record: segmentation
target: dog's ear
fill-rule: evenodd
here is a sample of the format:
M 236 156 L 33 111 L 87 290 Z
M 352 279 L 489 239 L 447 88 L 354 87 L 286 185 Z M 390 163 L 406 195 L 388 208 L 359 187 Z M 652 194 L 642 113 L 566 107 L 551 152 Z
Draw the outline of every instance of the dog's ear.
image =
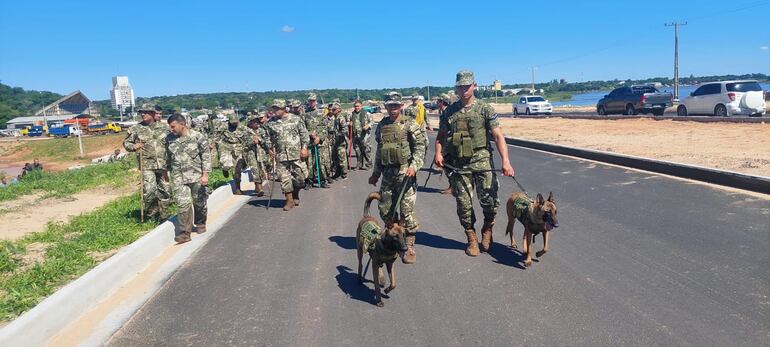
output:
M 556 201 L 554 201 L 553 193 L 551 192 L 549 192 L 549 197 L 548 195 L 547 201 L 552 202 L 552 203 Z
M 535 200 L 537 205 L 543 205 L 544 203 L 545 202 L 543 197 L 542 194 L 538 193 Z

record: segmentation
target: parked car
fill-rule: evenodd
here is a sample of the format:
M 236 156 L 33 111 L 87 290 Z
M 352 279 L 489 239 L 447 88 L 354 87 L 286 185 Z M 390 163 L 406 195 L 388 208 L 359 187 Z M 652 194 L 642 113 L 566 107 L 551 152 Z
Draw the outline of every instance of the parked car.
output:
M 645 114 L 650 112 L 654 115 L 658 116 L 663 115 L 666 108 L 673 106 L 673 94 L 660 92 L 654 86 L 642 85 L 640 86 L 634 86 L 617 88 L 601 99 L 597 104 L 597 113 L 601 115 L 616 114 L 635 115 L 639 113 Z
M 726 117 L 734 115 L 757 115 L 761 116 L 766 114 L 766 108 L 765 93 L 758 82 L 753 80 L 745 80 L 743 81 L 727 81 L 703 83 L 696 88 L 690 95 L 683 99 L 677 110 L 678 116 L 686 116 L 696 114 L 712 115 L 717 116 Z
M 549 101 L 542 97 L 543 96 L 534 95 L 532 96 L 521 96 L 518 102 L 513 104 L 513 112 L 515 116 L 521 113 L 528 115 L 533 114 L 542 114 L 551 115 L 553 111 L 553 108 Z

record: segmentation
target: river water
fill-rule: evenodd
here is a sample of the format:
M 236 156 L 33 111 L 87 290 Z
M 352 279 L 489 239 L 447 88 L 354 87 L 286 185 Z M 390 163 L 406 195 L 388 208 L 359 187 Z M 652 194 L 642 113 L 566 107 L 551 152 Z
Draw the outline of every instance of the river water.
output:
M 605 91 L 575 94 L 574 94 L 571 100 L 553 102 L 553 106 L 564 106 L 568 105 L 577 106 L 594 106 L 604 95 L 608 94 L 611 90 Z M 684 99 L 690 93 L 695 90 L 696 86 L 680 86 L 679 91 L 680 99 Z M 673 93 L 673 87 L 664 87 L 659 90 L 662 92 L 669 92 Z M 770 84 L 765 83 L 761 83 L 762 90 L 770 91 Z

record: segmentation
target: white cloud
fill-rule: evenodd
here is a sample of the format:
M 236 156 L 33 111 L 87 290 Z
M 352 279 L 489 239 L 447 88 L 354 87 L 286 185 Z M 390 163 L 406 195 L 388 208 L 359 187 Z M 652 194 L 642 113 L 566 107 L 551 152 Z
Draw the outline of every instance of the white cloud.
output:
M 281 30 L 282 32 L 286 33 L 290 33 L 294 32 L 295 28 L 293 26 L 285 25 L 284 25 Z
M 760 46 L 759 49 L 762 50 L 766 51 L 770 49 L 768 46 Z

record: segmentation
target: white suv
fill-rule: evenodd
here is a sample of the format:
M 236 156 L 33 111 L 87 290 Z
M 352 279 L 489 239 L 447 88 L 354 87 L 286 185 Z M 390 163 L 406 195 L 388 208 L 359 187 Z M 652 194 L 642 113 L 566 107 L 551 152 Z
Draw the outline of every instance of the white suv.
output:
M 725 117 L 733 115 L 766 115 L 766 105 L 764 92 L 757 81 L 748 80 L 746 81 L 727 81 L 706 83 L 699 85 L 697 89 L 684 99 L 677 109 L 678 116 L 686 116 L 692 114 L 701 114 Z
M 518 102 L 512 105 L 514 115 L 517 115 L 521 113 L 528 115 L 533 114 L 544 114 L 549 115 L 553 112 L 553 108 L 551 104 L 545 99 L 541 96 L 521 96 Z

